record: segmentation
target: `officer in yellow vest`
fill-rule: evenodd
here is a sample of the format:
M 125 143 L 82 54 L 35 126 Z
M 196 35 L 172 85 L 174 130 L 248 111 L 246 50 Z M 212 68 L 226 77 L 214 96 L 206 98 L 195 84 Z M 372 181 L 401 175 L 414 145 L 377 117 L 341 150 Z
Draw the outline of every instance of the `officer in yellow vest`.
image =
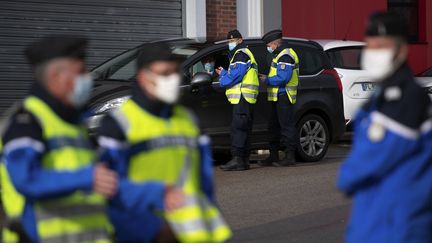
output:
M 227 71 L 220 67 L 216 71 L 220 76 L 220 86 L 226 89 L 226 95 L 229 101 L 233 106 L 233 114 L 231 128 L 231 144 L 232 160 L 221 166 L 221 170 L 232 171 L 249 170 L 250 142 L 250 138 L 252 130 L 254 116 L 253 111 L 254 104 L 256 103 L 259 90 L 258 68 L 254 56 L 243 41 L 242 36 L 238 30 L 233 30 L 228 33 L 227 39 L 229 40 L 228 44 L 229 52 L 231 58 L 229 67 Z
M 86 71 L 84 61 L 87 42 L 85 38 L 66 36 L 50 36 L 35 42 L 26 49 L 26 55 L 34 71 L 36 81 L 32 88 L 29 96 L 25 98 L 22 104 L 9 120 L 2 138 L 4 160 L 7 170 L 2 170 L 2 189 L 2 200 L 8 217 L 19 219 L 26 235 L 33 242 L 110 242 L 111 227 L 108 218 L 105 214 L 105 197 L 111 197 L 116 193 L 117 183 L 117 174 L 101 164 L 95 165 L 96 157 L 83 123 L 83 107 L 90 96 L 92 87 L 92 79 Z
M 172 54 L 170 46 L 163 43 L 142 45 L 137 58 L 137 80 L 130 99 L 103 119 L 98 134 L 98 142 L 101 148 L 101 157 L 108 165 L 119 173 L 120 179 L 118 195 L 110 201 L 109 213 L 115 228 L 117 241 L 122 242 L 222 242 L 230 237 L 230 230 L 221 217 L 219 211 L 213 204 L 213 192 L 211 150 L 208 139 L 203 138 L 199 139 L 200 132 L 196 125 L 194 116 L 182 106 L 175 104 L 179 96 L 180 88 L 180 79 L 176 57 Z
M 265 34 L 262 39 L 266 43 L 268 51 L 273 55 L 269 75 L 261 77 L 263 82 L 267 85 L 268 101 L 271 102 L 271 113 L 269 121 L 270 145 L 270 156 L 263 161 L 258 162 L 262 166 L 286 166 L 295 165 L 295 153 L 297 141 L 297 134 L 296 130 L 293 110 L 297 97 L 297 88 L 299 81 L 299 60 L 295 51 L 291 48 L 285 47 L 282 37 L 282 32 L 279 30 L 274 30 Z M 282 147 L 285 152 L 285 158 L 279 160 L 278 152 Z
M 8 243 L 23 242 L 29 242 L 31 241 L 23 229 L 20 218 L 24 209 L 25 204 L 25 200 L 23 196 L 16 191 L 10 180 L 4 161 L 0 161 L 0 192 L 1 190 L 0 199 L 0 218 L 6 219 L 1 222 L 2 229 L 1 234 L 2 242 Z M 0 143 L 0 155 L 2 152 L 2 143 Z

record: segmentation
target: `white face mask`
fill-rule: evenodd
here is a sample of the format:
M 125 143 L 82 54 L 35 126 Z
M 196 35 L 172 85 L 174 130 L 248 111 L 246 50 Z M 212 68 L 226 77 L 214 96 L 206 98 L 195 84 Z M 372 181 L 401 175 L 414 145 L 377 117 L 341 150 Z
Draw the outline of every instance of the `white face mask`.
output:
M 396 65 L 394 59 L 395 55 L 395 51 L 389 48 L 385 49 L 367 49 L 367 48 L 362 51 L 361 68 L 368 72 L 368 74 L 373 80 L 377 81 L 381 81 L 389 76 L 395 69 Z
M 154 94 L 154 96 L 161 101 L 168 104 L 172 104 L 176 102 L 178 100 L 180 91 L 180 78 L 179 74 L 175 73 L 174 73 L 168 76 L 156 75 L 154 73 L 152 78 L 155 84 Z
M 90 99 L 93 86 L 93 79 L 91 75 L 89 74 L 82 74 L 75 77 L 75 82 L 73 91 L 70 96 L 70 101 L 73 105 L 74 107 L 79 108 L 86 104 L 89 99 Z

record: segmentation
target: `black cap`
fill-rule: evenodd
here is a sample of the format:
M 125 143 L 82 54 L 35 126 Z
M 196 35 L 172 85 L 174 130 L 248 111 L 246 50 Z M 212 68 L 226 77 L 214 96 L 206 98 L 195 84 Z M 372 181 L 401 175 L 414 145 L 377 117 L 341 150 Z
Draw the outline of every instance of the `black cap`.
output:
M 227 35 L 227 39 L 239 38 L 243 38 L 240 32 L 236 29 L 229 31 Z
M 379 12 L 371 15 L 369 21 L 366 31 L 366 36 L 386 36 L 399 37 L 407 40 L 408 36 L 408 26 L 406 20 L 401 16 L 395 13 L 391 12 Z
M 53 35 L 41 39 L 33 43 L 25 49 L 25 54 L 30 64 L 34 66 L 45 62 L 55 58 L 63 57 L 67 57 L 79 59 L 84 60 L 86 55 L 86 49 L 88 41 L 85 37 L 81 37 L 64 35 Z
M 149 43 L 141 46 L 138 54 L 137 61 L 137 68 L 139 69 L 148 65 L 156 61 L 177 61 L 178 57 L 172 53 L 171 47 L 168 44 L 164 43 Z
M 275 40 L 280 39 L 283 37 L 282 32 L 281 30 L 277 29 L 278 30 L 274 30 L 270 31 L 263 36 L 262 39 L 266 44 L 267 44 Z

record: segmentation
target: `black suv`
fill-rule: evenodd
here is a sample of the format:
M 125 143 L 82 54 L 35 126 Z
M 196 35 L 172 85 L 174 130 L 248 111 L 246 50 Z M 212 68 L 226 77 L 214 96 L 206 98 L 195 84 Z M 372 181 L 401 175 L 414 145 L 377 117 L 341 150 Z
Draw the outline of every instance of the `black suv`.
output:
M 343 113 L 342 88 L 341 82 L 336 72 L 331 65 L 321 46 L 314 42 L 307 40 L 285 38 L 286 44 L 295 50 L 299 57 L 300 63 L 300 78 L 297 102 L 295 106 L 295 115 L 299 140 L 297 152 L 298 159 L 302 161 L 318 161 L 325 155 L 330 142 L 338 138 L 345 130 Z M 232 109 L 224 94 L 224 90 L 220 88 L 217 77 L 212 77 L 204 72 L 204 67 L 201 61 L 211 55 L 215 59 L 216 67 L 222 66 L 227 70 L 229 63 L 227 42 L 203 43 L 188 39 L 166 40 L 173 48 L 173 52 L 183 59 L 181 66 L 184 77 L 181 89 L 181 103 L 193 110 L 199 118 L 201 130 L 211 136 L 215 152 L 220 154 L 229 152 L 230 140 L 230 129 Z M 136 70 L 135 65 L 138 47 L 121 54 L 96 67 L 92 71 L 96 79 L 96 84 L 91 104 L 97 113 L 90 121 L 90 129 L 96 128 L 99 124 L 100 118 L 109 110 L 118 106 L 129 98 L 130 92 L 134 82 Z M 252 139 L 253 148 L 268 148 L 268 122 L 270 106 L 267 100 L 267 93 L 265 85 L 260 85 L 260 92 L 255 109 L 255 116 Z M 271 55 L 267 52 L 265 44 L 259 39 L 246 39 L 245 42 L 253 53 L 259 66 L 259 73 L 268 74 Z

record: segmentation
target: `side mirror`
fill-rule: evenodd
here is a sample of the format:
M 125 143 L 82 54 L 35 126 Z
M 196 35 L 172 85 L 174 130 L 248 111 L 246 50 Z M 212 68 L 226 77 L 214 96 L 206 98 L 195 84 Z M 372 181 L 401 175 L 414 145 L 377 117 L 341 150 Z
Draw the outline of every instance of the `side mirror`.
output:
M 212 83 L 212 79 L 211 75 L 205 72 L 197 72 L 193 77 L 190 84 L 191 84 L 191 86 L 199 87 L 204 86 L 210 86 Z

